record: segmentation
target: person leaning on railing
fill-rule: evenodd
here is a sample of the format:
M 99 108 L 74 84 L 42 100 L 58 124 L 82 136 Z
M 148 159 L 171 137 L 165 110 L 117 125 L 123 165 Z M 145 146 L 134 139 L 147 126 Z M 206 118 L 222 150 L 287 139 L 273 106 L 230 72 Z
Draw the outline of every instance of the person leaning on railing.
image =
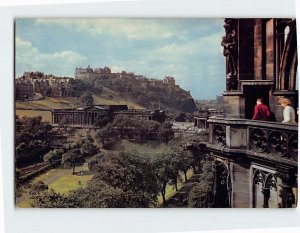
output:
M 286 98 L 282 98 L 279 100 L 281 105 L 284 109 L 283 111 L 283 115 L 284 121 L 283 119 L 282 123 L 291 124 L 297 125 L 296 124 L 298 123 L 295 120 L 295 112 L 294 108 L 290 106 L 291 104 L 291 103 L 290 99 Z

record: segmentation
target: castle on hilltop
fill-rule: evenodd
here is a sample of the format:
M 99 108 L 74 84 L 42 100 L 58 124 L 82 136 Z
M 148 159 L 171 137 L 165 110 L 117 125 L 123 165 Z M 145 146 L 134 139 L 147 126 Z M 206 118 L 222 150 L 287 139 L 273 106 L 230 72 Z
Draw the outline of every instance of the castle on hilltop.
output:
M 111 70 L 109 67 L 99 68 L 92 69 L 89 64 L 86 68 L 76 68 L 75 71 L 75 79 L 79 79 L 83 80 L 90 79 L 115 79 L 132 80 L 136 80 L 140 81 L 143 87 L 150 86 L 155 86 L 159 87 L 170 86 L 175 88 L 176 89 L 180 89 L 179 85 L 176 85 L 175 78 L 171 76 L 165 76 L 163 80 L 148 78 L 142 75 L 138 75 L 133 72 L 129 72 L 123 71 L 115 73 L 111 72 Z
M 81 81 L 93 82 L 98 79 L 102 82 L 113 80 L 119 80 L 133 83 L 134 85 L 138 85 L 142 88 L 158 88 L 171 89 L 177 91 L 181 91 L 180 86 L 176 84 L 174 76 L 165 76 L 163 80 L 148 78 L 142 75 L 138 75 L 132 72 L 120 71 L 122 72 L 113 73 L 109 67 L 99 68 L 92 69 L 89 65 L 85 68 L 75 68 L 75 78 L 71 77 L 57 77 L 52 74 L 48 75 L 38 71 L 34 72 L 26 72 L 19 78 L 15 78 L 15 95 L 17 100 L 34 100 L 42 98 L 46 96 L 49 97 L 66 97 L 75 96 L 80 89 Z M 185 91 L 186 95 L 190 95 L 190 91 Z

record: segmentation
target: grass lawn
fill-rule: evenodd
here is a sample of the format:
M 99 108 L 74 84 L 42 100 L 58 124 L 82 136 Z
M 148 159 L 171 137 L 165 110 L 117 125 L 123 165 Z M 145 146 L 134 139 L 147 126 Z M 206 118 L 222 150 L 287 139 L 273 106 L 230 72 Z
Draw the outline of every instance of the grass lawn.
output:
M 84 187 L 87 183 L 92 177 L 94 175 L 81 175 L 83 176 L 76 175 L 72 175 L 72 169 L 54 168 L 38 176 L 31 180 L 23 190 L 20 198 L 17 198 L 16 206 L 20 208 L 31 208 L 32 199 L 30 199 L 28 194 L 31 188 L 27 186 L 31 186 L 39 181 L 46 183 L 49 187 L 49 189 L 54 189 L 54 191 L 63 194 L 68 194 L 69 191 L 74 190 L 81 187 Z M 83 171 L 88 171 L 87 163 L 83 166 L 75 168 L 75 172 Z
M 58 192 L 62 194 L 68 194 L 68 193 L 70 190 L 74 190 L 81 187 L 84 187 L 87 183 L 92 177 L 92 175 L 87 175 L 81 176 L 77 175 L 73 175 L 70 173 L 71 174 L 67 174 L 59 178 L 49 185 L 49 188 L 51 188 Z
M 76 108 L 76 105 L 77 97 L 56 97 L 58 98 L 50 97 L 45 97 L 45 98 L 41 100 L 31 101 L 17 101 L 16 104 L 16 108 L 29 109 L 40 109 L 44 110 L 63 109 L 69 109 Z M 117 105 L 121 104 L 128 105 L 128 108 L 133 109 L 140 109 L 144 108 L 142 106 L 127 98 L 121 97 L 116 95 L 116 93 L 111 90 L 110 91 L 106 88 L 101 95 L 99 95 L 93 94 L 94 104 L 97 105 Z
M 40 109 L 49 110 L 58 109 L 71 108 L 75 108 L 75 106 L 74 104 L 77 98 L 75 97 L 56 98 L 50 97 L 46 97 L 45 99 L 41 100 L 21 102 L 16 102 L 16 108 L 27 108 Z
M 167 200 L 176 194 L 176 191 L 174 186 L 172 185 L 167 185 L 166 189 L 166 193 L 165 196 L 166 200 Z M 183 182 L 179 182 L 177 185 L 179 191 L 183 186 L 184 184 L 184 175 L 182 175 L 182 178 Z M 161 193 L 158 197 L 158 204 L 161 205 L 163 204 L 163 199 Z M 187 173 L 187 178 L 189 179 L 191 178 L 193 174 L 193 170 L 190 169 Z
M 24 116 L 31 117 L 41 116 L 42 117 L 42 121 L 52 122 L 52 115 L 51 111 L 47 111 L 33 110 L 26 110 L 16 109 L 16 115 L 18 115 L 20 119 L 21 118 Z

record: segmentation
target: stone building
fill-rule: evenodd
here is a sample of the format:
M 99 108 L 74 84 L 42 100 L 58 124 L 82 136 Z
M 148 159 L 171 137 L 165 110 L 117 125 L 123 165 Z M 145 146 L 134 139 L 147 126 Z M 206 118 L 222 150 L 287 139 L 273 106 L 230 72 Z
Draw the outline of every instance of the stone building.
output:
M 221 207 L 254 207 L 258 208 L 295 207 L 297 203 L 298 187 L 297 189 L 298 171 L 298 126 L 281 123 L 283 110 L 278 101 L 279 97 L 287 97 L 291 99 L 293 108 L 298 107 L 298 94 L 296 82 L 297 62 L 296 19 L 225 19 L 225 33 L 221 43 L 224 48 L 224 54 L 226 61 L 226 90 L 223 94 L 224 106 L 224 117 L 209 118 L 209 141 L 206 146 L 207 153 L 214 159 L 216 167 L 215 190 L 217 203 L 222 203 Z M 269 107 L 274 116 L 273 121 L 258 121 L 250 120 L 253 114 L 256 98 L 262 98 Z
M 94 73 L 94 71 L 90 66 L 89 64 L 87 68 L 76 68 L 75 71 L 75 78 L 80 79 L 82 79 L 91 78 L 95 76 Z
M 34 86 L 32 82 L 33 81 L 21 79 L 17 79 L 15 82 L 15 95 L 16 99 L 23 100 L 32 98 L 34 94 Z
M 175 81 L 174 77 L 169 76 L 165 76 L 164 80 L 163 78 L 163 83 L 170 85 L 174 85 L 173 86 L 175 85 Z
M 125 115 L 131 117 L 136 117 L 140 119 L 147 120 L 151 120 L 151 117 L 152 115 L 150 110 L 140 109 L 131 109 L 127 110 L 119 111 L 115 112 L 115 115 Z
M 98 77 L 103 79 L 107 79 L 111 77 L 111 69 L 109 67 L 105 67 L 103 68 L 96 68 L 95 67 L 94 72 L 97 76 L 98 73 L 99 75 Z
M 56 77 L 52 75 L 46 75 L 40 72 L 24 72 L 23 76 L 15 80 L 16 99 L 18 100 L 27 99 L 31 99 L 37 93 L 43 96 L 56 97 L 63 97 L 72 96 L 72 85 L 70 81 L 73 78 L 65 77 Z
M 100 117 L 104 114 L 109 115 L 107 116 L 113 117 L 114 113 L 120 111 L 128 110 L 128 109 L 127 105 L 94 105 L 87 107 L 83 108 L 71 109 L 56 109 L 52 111 L 52 123 L 55 124 L 79 125 L 88 125 L 93 126 L 97 118 Z

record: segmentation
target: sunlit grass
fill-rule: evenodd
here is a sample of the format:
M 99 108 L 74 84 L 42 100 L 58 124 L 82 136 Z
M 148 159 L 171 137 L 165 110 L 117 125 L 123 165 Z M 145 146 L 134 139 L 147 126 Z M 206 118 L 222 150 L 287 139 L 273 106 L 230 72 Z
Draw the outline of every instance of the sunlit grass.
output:
M 84 187 L 87 183 L 92 177 L 92 175 L 87 175 L 81 176 L 69 174 L 67 174 L 54 181 L 54 182 L 50 184 L 49 188 L 51 188 L 56 192 L 63 194 L 67 194 L 70 192 L 68 191 L 74 190 L 81 187 Z
M 176 190 L 174 186 L 172 185 L 167 185 L 166 190 L 165 196 L 166 200 L 170 199 L 172 197 L 176 194 Z M 182 182 L 178 182 L 177 187 L 178 187 L 178 191 L 183 187 L 185 182 L 184 181 L 184 175 L 181 176 Z M 161 193 L 158 197 L 158 204 L 161 206 L 163 203 L 163 199 Z M 187 176 L 188 180 L 191 178 L 193 174 L 193 170 L 190 169 L 187 173 Z
M 31 208 L 32 199 L 30 199 L 28 194 L 33 184 L 41 181 L 47 184 L 50 190 L 52 188 L 55 192 L 63 194 L 67 194 L 71 191 L 85 186 L 92 177 L 94 175 L 84 175 L 80 176 L 76 174 L 74 176 L 72 173 L 72 169 L 54 168 L 38 176 L 33 179 L 27 184 L 27 188 L 25 188 L 21 195 L 26 197 L 23 201 L 17 202 L 16 206 L 20 208 Z M 88 170 L 87 164 L 79 167 L 76 167 L 75 172 L 86 171 Z
M 21 118 L 24 116 L 31 117 L 35 117 L 40 116 L 42 117 L 42 121 L 52 122 L 50 121 L 52 121 L 52 115 L 51 111 L 47 111 L 31 110 L 26 110 L 16 109 L 16 115 L 18 115 L 20 119 Z

